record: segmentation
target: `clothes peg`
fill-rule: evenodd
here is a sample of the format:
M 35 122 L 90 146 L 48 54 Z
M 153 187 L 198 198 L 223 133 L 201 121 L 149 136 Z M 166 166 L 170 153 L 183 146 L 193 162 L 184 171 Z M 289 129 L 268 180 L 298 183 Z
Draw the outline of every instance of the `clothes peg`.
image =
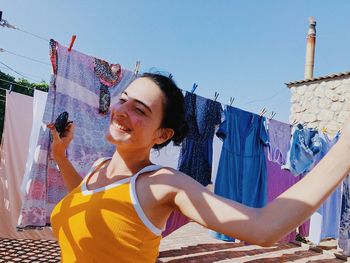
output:
M 195 91 L 198 86 L 198 84 L 194 83 L 192 88 L 191 93 L 194 93 Z
M 136 77 L 139 72 L 140 66 L 140 61 L 136 61 L 134 72 L 134 74 Z
M 235 97 L 230 97 L 229 103 L 230 101 L 230 105 L 231 107 L 235 99 Z
M 71 52 L 73 46 L 76 39 L 76 35 L 73 35 L 68 49 L 68 52 Z
M 274 119 L 273 118 L 276 114 L 276 112 L 272 111 L 270 117 L 270 119 Z
M 9 95 L 12 91 L 12 84 L 10 84 L 9 91 Z
M 219 93 L 217 92 L 215 92 L 214 97 L 214 101 L 216 101 L 219 95 Z
M 262 117 L 267 111 L 265 107 L 264 107 L 259 114 L 260 117 Z

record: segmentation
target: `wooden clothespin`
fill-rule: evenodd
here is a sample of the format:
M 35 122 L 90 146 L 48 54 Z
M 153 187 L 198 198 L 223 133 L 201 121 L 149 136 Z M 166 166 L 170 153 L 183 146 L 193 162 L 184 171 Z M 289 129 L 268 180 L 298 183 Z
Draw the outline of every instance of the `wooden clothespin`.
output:
M 230 105 L 231 107 L 235 99 L 235 97 L 230 97 L 229 103 L 230 101 Z
M 70 46 L 69 44 L 68 52 L 71 52 L 73 46 L 76 39 L 76 35 L 73 35 L 71 39 Z
M 214 97 L 214 101 L 216 101 L 219 95 L 219 93 L 217 92 L 215 92 Z
M 13 88 L 11 83 L 9 89 L 9 95 L 12 91 L 12 87 Z
M 134 75 L 137 76 L 139 72 L 141 62 L 140 61 L 136 61 L 134 72 Z
M 272 111 L 270 117 L 270 119 L 274 119 L 273 118 L 276 114 L 276 112 Z
M 260 111 L 259 116 L 262 117 L 267 111 L 265 107 Z
M 198 84 L 194 83 L 192 88 L 191 93 L 194 93 L 195 91 L 198 86 Z

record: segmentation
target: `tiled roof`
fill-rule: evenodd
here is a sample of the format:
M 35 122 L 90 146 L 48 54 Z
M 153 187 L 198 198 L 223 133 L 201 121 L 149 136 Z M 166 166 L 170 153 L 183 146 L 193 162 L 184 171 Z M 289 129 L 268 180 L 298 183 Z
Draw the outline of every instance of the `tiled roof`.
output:
M 330 79 L 343 77 L 350 76 L 350 71 L 347 71 L 345 72 L 330 74 L 324 76 L 318 77 L 311 79 L 303 80 L 293 81 L 286 83 L 285 84 L 289 87 L 295 85 L 303 84 L 307 83 L 320 81 L 323 80 L 328 80 Z

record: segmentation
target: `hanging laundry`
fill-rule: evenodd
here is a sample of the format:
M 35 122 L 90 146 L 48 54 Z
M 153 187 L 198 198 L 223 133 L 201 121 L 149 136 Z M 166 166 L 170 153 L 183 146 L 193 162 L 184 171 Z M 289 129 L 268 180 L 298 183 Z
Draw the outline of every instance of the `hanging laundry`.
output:
M 279 164 L 269 160 L 266 160 L 267 167 L 268 195 L 268 202 L 270 202 L 276 198 L 285 191 L 296 183 L 302 179 L 302 176 L 294 176 L 287 170 L 281 169 L 281 166 Z M 309 236 L 309 230 L 310 222 L 308 219 L 304 224 L 299 227 L 298 231 L 301 236 L 305 237 Z M 296 232 L 295 230 L 283 237 L 279 242 L 288 242 L 296 240 Z
M 326 200 L 314 214 L 311 218 L 310 241 L 317 244 L 324 238 L 338 238 L 339 234 L 340 219 L 341 207 L 341 184 L 335 190 Z M 326 133 L 318 133 L 322 141 L 322 147 L 319 153 L 315 157 L 313 164 L 314 167 L 326 154 L 331 148 L 339 139 L 339 133 L 331 140 Z M 317 225 L 319 225 L 319 229 L 317 229 Z M 317 222 L 320 221 L 320 223 Z
M 182 143 L 181 153 L 180 153 L 178 169 L 193 178 L 204 186 L 206 186 L 211 183 L 212 160 L 213 150 L 213 139 L 215 131 L 215 127 L 221 123 L 222 110 L 221 103 L 198 96 L 194 93 L 186 92 L 185 99 L 185 107 L 186 119 L 189 126 L 189 132 L 188 134 Z
M 285 169 L 290 170 L 292 174 L 296 176 L 303 175 L 308 172 L 312 169 L 314 164 L 315 158 L 321 158 L 316 156 L 319 154 L 323 156 L 322 150 L 326 149 L 325 143 L 323 139 L 319 135 L 318 131 L 314 129 L 305 128 L 299 123 L 294 130 L 292 130 L 291 146 L 288 155 L 286 164 L 281 168 Z
M 20 191 L 22 179 L 26 169 L 26 160 L 29 146 L 35 138 L 35 129 L 32 124 L 40 113 L 40 108 L 45 99 L 45 93 L 35 90 L 34 97 L 35 98 L 14 92 L 10 94 L 7 90 L 6 99 L 5 116 L 4 129 L 1 146 L 0 183 L 0 238 L 9 239 L 48 239 L 53 240 L 54 238 L 50 229 L 46 229 L 42 231 L 30 231 L 20 232 L 16 231 L 16 227 L 21 205 L 21 191 Z
M 225 120 L 220 126 L 217 135 L 223 140 L 223 144 L 215 186 L 214 192 L 219 195 L 246 205 L 259 208 L 264 206 L 267 201 L 267 174 L 264 147 L 268 142 L 268 137 L 265 125 L 265 118 L 255 114 L 238 109 L 233 107 L 227 106 L 225 113 Z M 219 233 L 214 232 L 213 237 L 227 241 L 234 241 L 234 239 Z
M 74 139 L 67 150 L 67 157 L 82 177 L 87 173 L 94 161 L 103 156 L 111 156 L 115 148 L 105 140 L 104 135 L 109 123 L 109 107 L 118 96 L 134 78 L 134 74 L 128 70 L 122 69 L 118 66 L 104 62 L 99 59 L 83 54 L 74 50 L 70 52 L 56 41 L 50 40 L 50 57 L 54 72 L 50 86 L 43 121 L 45 123 L 53 122 L 61 112 L 67 111 L 75 126 L 75 132 Z M 44 127 L 40 131 L 38 146 L 38 154 L 27 179 L 22 183 L 25 187 L 24 198 L 18 224 L 18 228 L 40 227 L 49 225 L 50 215 L 53 208 L 67 193 L 64 183 L 57 166 L 50 153 L 50 131 Z M 105 86 L 109 87 L 108 92 L 100 92 L 102 84 L 105 91 Z
M 267 147 L 267 156 L 268 160 L 282 165 L 286 164 L 287 158 L 287 154 L 290 148 L 291 130 L 291 125 L 284 123 L 271 119 L 267 119 L 266 121 L 268 129 L 269 143 Z
M 344 179 L 343 184 L 343 188 L 341 206 L 341 215 L 339 233 L 338 246 L 342 249 L 344 254 L 348 256 L 350 256 L 350 177 L 349 175 Z

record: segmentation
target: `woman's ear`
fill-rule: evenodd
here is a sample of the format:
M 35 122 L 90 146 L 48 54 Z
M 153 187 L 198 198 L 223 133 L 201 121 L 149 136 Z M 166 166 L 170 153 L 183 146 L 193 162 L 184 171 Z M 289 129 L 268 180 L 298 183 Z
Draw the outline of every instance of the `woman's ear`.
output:
M 167 141 L 172 138 L 174 134 L 174 130 L 170 128 L 160 128 L 159 131 L 160 133 L 156 140 L 155 144 L 161 144 Z

